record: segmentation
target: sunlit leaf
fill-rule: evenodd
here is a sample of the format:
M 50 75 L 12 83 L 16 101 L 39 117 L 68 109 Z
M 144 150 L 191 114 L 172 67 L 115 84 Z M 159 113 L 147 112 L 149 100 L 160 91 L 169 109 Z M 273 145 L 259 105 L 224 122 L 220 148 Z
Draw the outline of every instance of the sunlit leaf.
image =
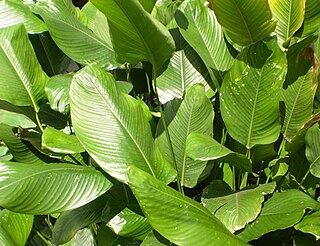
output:
M 306 146 L 306 151 L 305 153 L 308 160 L 311 164 L 310 165 L 310 173 L 316 177 L 320 178 L 320 144 L 319 146 L 320 140 L 320 131 L 319 126 L 320 125 L 316 124 L 309 128 L 305 138 Z
M 318 241 L 320 238 L 320 210 L 309 215 L 307 215 L 303 218 L 301 222 L 300 222 L 294 227 L 297 229 L 303 232 L 313 234 L 316 238 Z

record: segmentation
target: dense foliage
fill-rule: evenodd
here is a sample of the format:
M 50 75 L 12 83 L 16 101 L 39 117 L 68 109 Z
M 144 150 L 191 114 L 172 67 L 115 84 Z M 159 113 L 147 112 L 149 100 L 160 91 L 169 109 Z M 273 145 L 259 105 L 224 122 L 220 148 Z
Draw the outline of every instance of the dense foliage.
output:
M 70 0 L 0 0 L 0 245 L 226 245 L 316 245 L 320 235 L 320 102 L 318 60 L 320 53 L 320 0 L 211 0 L 91 0 L 81 9 L 75 7 Z

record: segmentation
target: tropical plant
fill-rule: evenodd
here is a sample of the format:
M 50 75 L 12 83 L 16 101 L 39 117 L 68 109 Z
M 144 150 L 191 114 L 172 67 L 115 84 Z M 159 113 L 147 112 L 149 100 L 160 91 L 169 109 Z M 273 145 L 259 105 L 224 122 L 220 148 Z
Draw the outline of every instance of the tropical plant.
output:
M 210 0 L 91 0 L 80 10 L 69 0 L 0 0 L 0 239 L 1 245 L 162 245 L 315 245 L 320 237 L 320 127 L 320 102 L 318 60 L 320 53 L 320 0 Z

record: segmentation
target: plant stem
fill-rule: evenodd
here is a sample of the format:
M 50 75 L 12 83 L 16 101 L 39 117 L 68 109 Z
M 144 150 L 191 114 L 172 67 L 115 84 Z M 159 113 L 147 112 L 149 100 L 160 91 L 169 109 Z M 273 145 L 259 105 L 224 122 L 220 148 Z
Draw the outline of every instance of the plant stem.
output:
M 180 193 L 184 194 L 183 188 L 181 184 L 181 181 L 179 173 L 178 168 L 175 157 L 172 143 L 169 132 L 167 123 L 164 116 L 162 108 L 162 105 L 159 98 L 157 90 L 156 77 L 156 69 L 154 65 L 153 68 L 153 76 L 154 88 L 156 96 L 157 101 L 159 104 L 160 113 L 161 117 L 162 124 L 164 128 L 169 147 L 173 162 L 175 168 L 177 172 L 177 183 L 178 189 Z
M 41 123 L 39 116 L 37 111 L 35 111 L 35 115 L 37 123 L 39 128 L 42 133 L 44 132 L 44 130 Z
M 49 246 L 51 246 L 52 245 L 50 241 L 43 235 L 42 234 L 41 232 L 37 231 L 36 232 L 39 237 L 40 238 Z
M 299 184 L 298 189 L 301 189 L 302 188 L 302 184 L 304 183 L 310 172 L 310 167 L 309 169 L 304 176 Z
M 245 172 L 242 176 L 240 187 L 240 189 L 242 189 L 246 187 L 247 186 L 248 172 Z M 246 156 L 249 160 L 251 160 L 251 156 L 250 149 L 247 149 Z

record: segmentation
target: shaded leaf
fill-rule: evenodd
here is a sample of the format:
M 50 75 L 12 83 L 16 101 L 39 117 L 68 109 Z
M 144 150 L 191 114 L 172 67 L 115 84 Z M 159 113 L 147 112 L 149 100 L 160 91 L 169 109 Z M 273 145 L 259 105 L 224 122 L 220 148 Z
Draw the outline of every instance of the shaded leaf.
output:
M 150 246 L 167 245 L 172 245 L 172 243 L 168 240 L 161 236 L 157 231 L 154 230 L 153 229 L 143 241 L 141 245 L 142 246 Z
M 1 88 L 0 93 L 0 99 L 5 100 L 17 106 L 32 106 L 37 112 L 39 109 L 38 102 L 42 101 L 46 98 L 44 91 L 45 84 L 48 79 L 47 75 L 43 71 L 37 59 L 31 44 L 29 40 L 25 28 L 21 25 L 0 29 L 0 63 L 1 67 L 0 74 L 0 84 Z
M 234 152 L 230 150 L 224 146 L 219 143 L 214 139 L 211 136 L 194 132 L 188 136 L 186 146 L 186 152 L 189 157 L 195 160 L 199 160 L 203 161 L 214 160 L 221 162 L 225 162 L 235 166 L 242 170 L 248 172 L 252 170 L 250 160 L 240 153 Z
M 320 4 L 319 0 L 306 0 L 305 3 L 305 13 L 303 26 L 302 33 L 302 37 L 306 37 L 310 35 L 319 33 L 319 30 L 320 28 L 318 23 L 320 22 Z
M 294 225 L 300 221 L 304 214 L 306 209 L 320 210 L 320 204 L 314 200 L 309 196 L 298 190 L 288 190 L 284 192 L 275 193 L 269 200 L 265 202 L 261 212 L 257 219 L 246 227 L 246 228 L 236 236 L 245 241 L 250 241 L 258 238 L 266 233 L 282 229 L 288 228 Z
M 207 210 L 198 203 L 162 183 L 148 174 L 132 166 L 128 174 L 128 179 L 129 185 L 137 199 L 143 211 L 152 227 L 169 240 L 178 245 L 196 245 L 200 242 L 204 245 L 209 245 L 213 244 L 222 245 L 226 243 L 230 245 L 246 245 L 229 232 L 222 223 Z
M 22 246 L 26 244 L 28 238 L 32 228 L 33 224 L 33 216 L 31 215 L 20 214 L 12 212 L 6 209 L 0 211 L 0 235 L 1 243 L 4 243 L 4 245 L 13 245 Z M 10 243 L 12 244 L 5 244 L 7 243 L 11 242 Z M 6 240 L 5 238 L 7 238 L 7 242 Z
M 303 218 L 301 222 L 296 225 L 295 224 L 295 228 L 305 233 L 309 233 L 315 236 L 318 241 L 320 238 L 320 210 L 309 215 L 307 215 Z
M 154 142 L 148 120 L 139 102 L 130 96 L 120 92 L 112 75 L 95 66 L 87 66 L 75 75 L 70 90 L 70 96 L 71 114 L 73 125 L 78 138 L 85 148 L 96 162 L 107 172 L 112 176 L 125 183 L 125 175 L 129 166 L 134 165 L 150 173 L 161 180 L 168 182 L 172 181 L 174 176 L 174 172 L 170 164 L 161 160 L 155 155 Z
M 197 132 L 212 135 L 213 130 L 212 127 L 214 115 L 212 104 L 205 94 L 204 86 L 197 84 L 187 89 L 186 94 L 181 104 L 178 101 L 170 103 L 165 107 L 164 114 L 167 123 L 174 154 L 174 160 L 170 151 L 170 146 L 162 124 L 158 124 L 157 132 L 156 143 L 166 159 L 174 166 L 177 165 L 179 176 L 181 180 L 181 184 L 188 187 L 195 187 L 199 181 L 199 179 L 206 166 L 206 162 L 200 161 L 195 161 L 187 158 L 186 149 L 186 144 L 187 136 L 192 132 Z
M 265 195 L 273 193 L 275 187 L 275 183 L 271 183 L 250 188 L 245 189 L 237 192 L 233 192 L 229 187 L 221 191 L 223 184 L 218 181 L 212 183 L 204 189 L 202 200 L 202 204 L 211 212 L 232 232 L 242 229 L 247 224 L 252 221 L 256 219 L 259 214 L 261 210 Z
M 26 115 L 12 112 L 0 109 L 0 124 L 2 124 L 14 127 L 29 128 L 35 128 L 36 126 L 36 124 L 29 118 Z
M 267 0 L 262 0 L 258 1 L 254 0 L 244 0 L 240 1 L 228 0 L 216 0 L 211 2 L 214 11 L 219 22 L 226 31 L 229 37 L 235 42 L 240 45 L 244 46 L 249 45 L 263 39 L 269 35 L 276 28 L 276 24 L 272 18 L 272 14 Z
M 311 174 L 318 178 L 320 178 L 320 144 L 319 146 L 320 140 L 320 130 L 318 124 L 314 124 L 311 128 L 310 127 L 305 137 L 306 146 L 306 150 L 305 153 L 308 160 L 311 164 L 310 165 L 310 170 Z
M 43 18 L 48 28 L 50 35 L 60 49 L 72 59 L 82 64 L 88 64 L 95 63 L 108 69 L 113 68 L 118 65 L 115 60 L 115 56 L 113 48 L 110 43 L 102 40 L 98 37 L 88 28 L 83 24 L 75 8 L 70 0 L 55 0 L 51 1 L 41 1 L 37 2 L 32 5 L 33 10 Z
M 95 244 L 94 245 L 95 240 L 93 232 L 88 228 L 83 228 L 85 229 L 80 230 L 76 233 L 74 237 L 71 241 L 71 246 L 80 246 L 84 245 L 89 246 L 94 246 Z
M 284 53 L 279 48 L 274 39 L 268 42 L 259 42 L 243 50 L 239 55 L 233 66 L 225 78 L 222 85 L 220 97 L 221 109 L 222 116 L 228 131 L 232 138 L 251 149 L 254 145 L 261 144 L 268 144 L 276 141 L 280 133 L 279 110 L 279 105 L 280 93 L 286 71 L 286 62 Z
M 304 20 L 305 8 L 305 4 L 306 0 L 284 0 L 280 1 L 274 0 L 268 0 L 272 13 L 274 20 L 277 21 L 277 25 L 275 31 L 282 43 L 286 42 L 290 38 L 291 38 L 296 31 L 300 28 Z
M 41 19 L 40 19 L 31 12 L 28 7 L 24 5 L 23 1 L 15 0 L 4 0 L 6 1 L 1 1 L 0 18 L 0 28 L 3 28 L 20 24 L 24 24 L 25 27 L 28 33 L 41 33 L 47 30 L 46 26 Z
M 150 15 L 145 10 L 138 0 L 129 0 L 125 1 L 119 0 L 90 0 L 101 12 L 105 14 L 108 20 L 111 35 L 114 47 L 118 60 L 122 62 L 136 63 L 140 61 L 149 61 L 159 70 L 166 60 L 170 59 L 174 51 L 174 42 L 168 30 L 159 22 Z
M 64 114 L 69 112 L 69 95 L 70 87 L 73 76 L 73 75 L 69 74 L 67 75 L 57 75 L 50 78 L 47 83 L 45 89 L 50 105 L 52 109 Z
M 108 190 L 113 185 L 101 173 L 92 168 L 66 164 L 29 164 L 14 162 L 4 162 L 0 164 L 0 206 L 16 212 L 32 214 L 47 214 L 65 211 L 82 206 L 99 196 Z

